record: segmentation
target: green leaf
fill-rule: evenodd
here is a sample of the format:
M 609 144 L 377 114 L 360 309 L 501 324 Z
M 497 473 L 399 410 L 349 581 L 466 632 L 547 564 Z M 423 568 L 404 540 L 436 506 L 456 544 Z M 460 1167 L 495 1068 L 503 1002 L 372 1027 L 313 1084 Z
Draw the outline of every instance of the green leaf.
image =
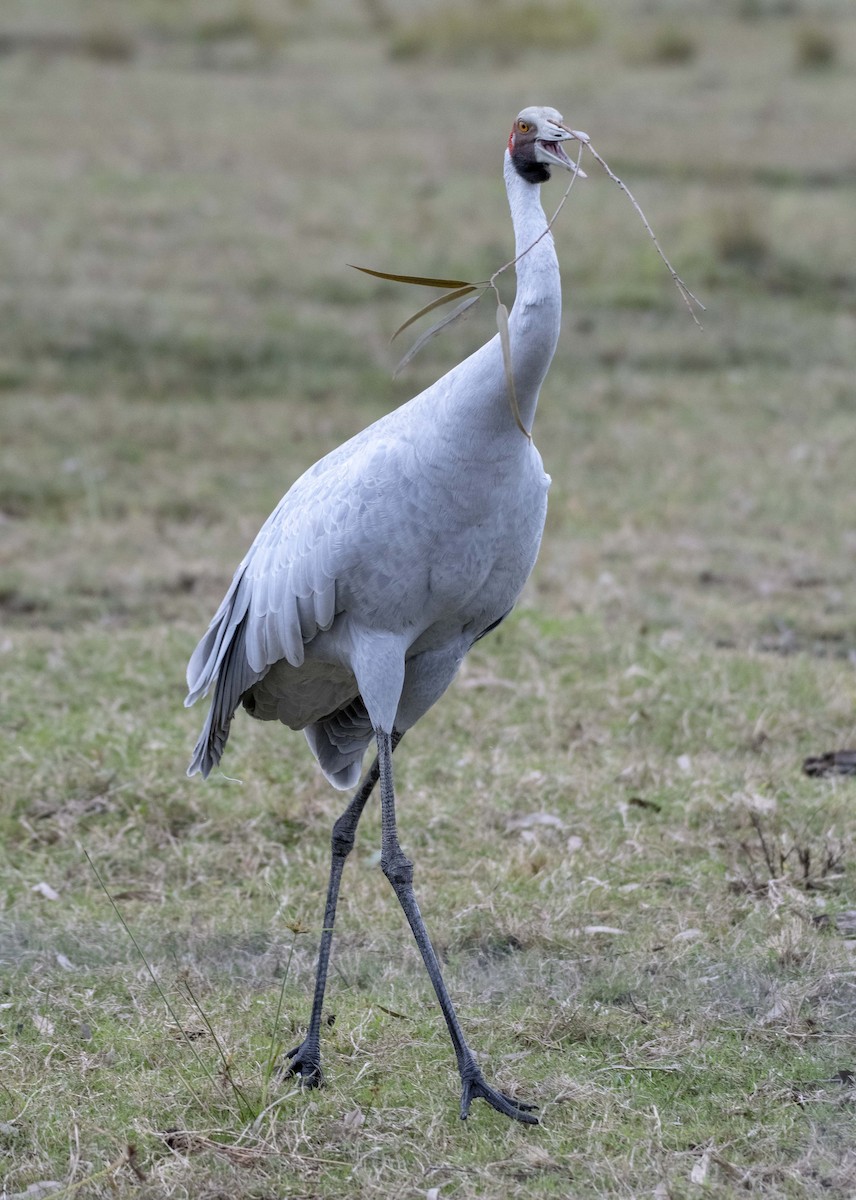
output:
M 428 286 L 449 289 L 457 289 L 477 286 L 469 281 L 405 275 L 379 271 L 349 263 L 352 268 L 375 277 L 392 281 L 414 285 Z
M 468 296 L 450 313 L 445 316 L 421 335 L 411 347 L 399 363 L 394 372 L 394 378 L 405 368 L 426 343 L 444 329 L 449 326 L 481 299 L 483 292 L 479 290 L 477 294 Z
M 477 290 L 473 285 L 467 285 L 446 294 L 434 300 L 426 305 L 400 325 L 389 341 L 394 341 L 397 336 L 423 316 L 436 308 L 451 302 Z

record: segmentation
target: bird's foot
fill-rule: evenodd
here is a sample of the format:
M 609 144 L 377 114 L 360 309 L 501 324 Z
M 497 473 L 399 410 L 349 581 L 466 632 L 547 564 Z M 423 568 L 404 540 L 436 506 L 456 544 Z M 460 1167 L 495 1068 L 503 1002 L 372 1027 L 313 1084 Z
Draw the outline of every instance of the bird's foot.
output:
M 462 1087 L 460 1115 L 462 1120 L 467 1119 L 471 1102 L 475 1098 L 482 1098 L 496 1110 L 512 1119 L 529 1124 L 539 1124 L 538 1118 L 532 1114 L 537 1106 L 517 1100 L 490 1086 L 475 1063 L 471 1062 L 465 1066 L 461 1073 Z
M 317 1039 L 307 1037 L 301 1044 L 287 1053 L 286 1057 L 287 1061 L 282 1064 L 281 1071 L 285 1078 L 299 1076 L 302 1086 L 307 1087 L 321 1087 L 325 1083 L 320 1062 L 320 1046 Z

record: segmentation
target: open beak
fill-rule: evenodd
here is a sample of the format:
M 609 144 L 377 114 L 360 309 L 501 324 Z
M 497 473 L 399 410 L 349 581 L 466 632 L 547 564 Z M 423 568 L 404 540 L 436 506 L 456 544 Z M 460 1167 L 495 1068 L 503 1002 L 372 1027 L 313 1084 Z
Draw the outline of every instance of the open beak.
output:
M 562 145 L 562 141 L 575 140 L 584 144 L 588 142 L 588 135 L 579 131 L 574 131 L 562 125 L 551 125 L 548 132 L 548 137 L 538 139 L 538 144 L 545 158 L 551 162 L 563 168 L 571 171 L 582 178 L 587 178 L 586 174 L 567 154 Z

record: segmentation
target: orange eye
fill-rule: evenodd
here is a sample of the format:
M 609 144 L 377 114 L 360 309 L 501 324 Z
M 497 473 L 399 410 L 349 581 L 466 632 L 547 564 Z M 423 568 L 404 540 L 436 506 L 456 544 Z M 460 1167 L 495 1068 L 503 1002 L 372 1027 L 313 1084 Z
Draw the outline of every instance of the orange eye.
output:
M 517 125 L 518 131 L 525 134 L 529 132 L 531 127 L 527 122 L 523 121 L 518 121 Z

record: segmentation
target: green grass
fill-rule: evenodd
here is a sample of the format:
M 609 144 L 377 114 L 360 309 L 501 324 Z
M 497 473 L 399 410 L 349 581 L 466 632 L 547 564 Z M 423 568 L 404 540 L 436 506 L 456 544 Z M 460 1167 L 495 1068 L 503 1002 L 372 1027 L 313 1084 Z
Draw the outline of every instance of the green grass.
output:
M 805 777 L 804 757 L 856 744 L 854 520 L 856 285 L 847 253 L 856 240 L 849 145 L 856 25 L 844 11 L 801 4 L 774 19 L 741 20 L 739 10 L 695 14 L 692 56 L 679 65 L 627 54 L 628 39 L 652 47 L 674 14 L 609 2 L 590 45 L 515 48 L 487 66 L 455 64 L 426 43 L 424 62 L 389 57 L 396 36 L 431 16 L 417 5 L 146 4 L 118 27 L 94 5 L 12 6 L 6 21 L 22 40 L 0 58 L 5 163 L 0 183 L 0 781 L 0 1196 L 53 1180 L 63 1197 L 554 1197 L 848 1197 L 856 1188 L 852 912 L 856 907 L 853 780 Z M 542 557 L 517 613 L 472 652 L 455 686 L 396 754 L 403 845 L 416 861 L 416 887 L 464 1024 L 491 1078 L 541 1106 L 542 1126 L 525 1130 L 477 1103 L 466 1126 L 458 1122 L 455 1063 L 416 951 L 378 864 L 379 816 L 370 808 L 345 874 L 324 1029 L 327 1089 L 309 1094 L 269 1076 L 270 1057 L 300 1041 L 308 1017 L 332 823 L 342 802 L 322 781 L 299 735 L 237 717 L 223 771 L 204 785 L 183 773 L 203 712 L 182 709 L 184 663 L 256 529 L 290 481 L 321 454 L 414 392 L 494 332 L 490 306 L 429 346 L 397 383 L 387 337 L 416 304 L 398 288 L 349 273 L 346 263 L 482 279 L 508 257 L 511 237 L 497 159 L 516 109 L 541 100 L 558 105 L 630 184 L 674 263 L 708 305 L 703 334 L 693 327 L 629 204 L 599 171 L 573 192 L 555 230 L 567 293 L 563 336 L 539 409 L 535 435 L 554 481 Z M 128 38 L 128 58 L 32 46 L 47 29 Z M 835 32 L 836 55 L 826 70 L 797 70 L 794 47 L 813 21 Z M 89 854 L 143 952 L 140 957 L 86 858 Z

